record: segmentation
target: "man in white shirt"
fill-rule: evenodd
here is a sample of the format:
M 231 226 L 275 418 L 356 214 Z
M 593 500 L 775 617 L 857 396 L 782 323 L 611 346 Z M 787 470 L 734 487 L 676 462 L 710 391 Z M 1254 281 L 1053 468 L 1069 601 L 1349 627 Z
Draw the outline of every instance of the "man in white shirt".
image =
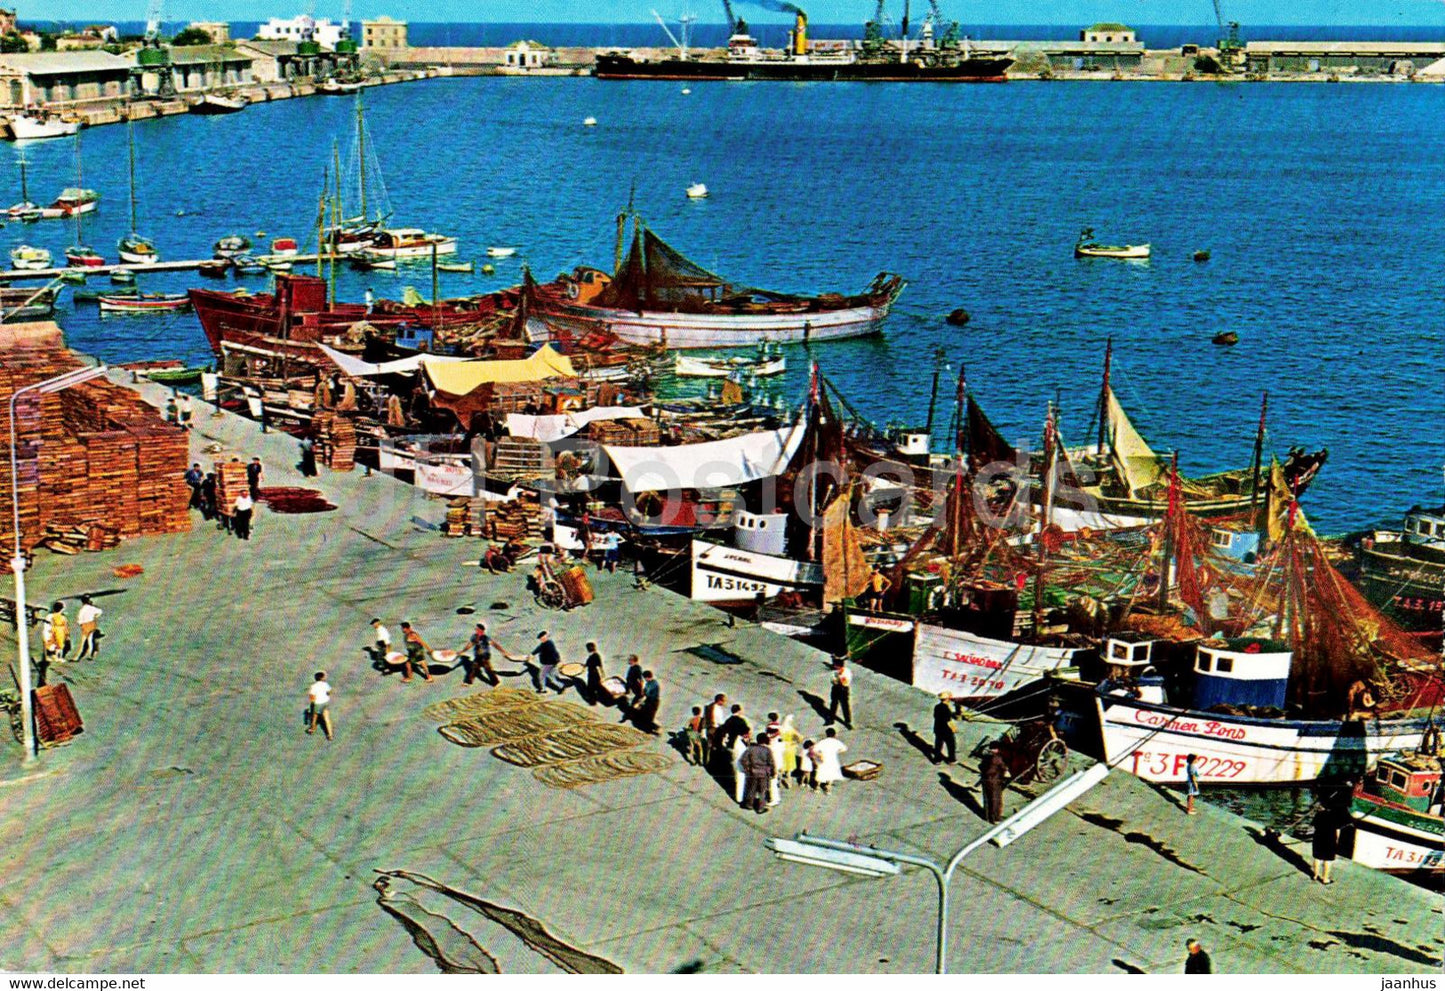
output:
M 243 540 L 249 540 L 254 502 L 250 494 L 243 490 L 237 497 L 234 504 L 234 514 L 232 524 L 236 536 Z
M 847 728 L 852 729 L 851 694 L 851 673 L 842 657 L 835 657 L 833 661 L 833 671 L 830 690 L 830 704 L 828 722 L 829 726 L 838 721 L 839 712 L 841 708 L 842 721 Z
M 329 742 L 333 737 L 332 725 L 329 714 L 329 705 L 332 689 L 328 682 L 324 671 L 315 672 L 313 683 L 308 690 L 309 708 L 308 712 L 309 722 L 306 734 L 313 734 L 319 721 Z
M 80 651 L 76 659 L 81 660 L 98 656 L 98 642 L 100 635 L 98 620 L 103 614 L 102 610 L 94 606 L 90 595 L 82 595 L 80 608 L 77 614 L 77 618 L 83 638 Z
M 374 618 L 370 624 L 374 630 L 376 660 L 385 661 L 387 656 L 392 651 L 392 640 L 388 629 L 384 626 L 379 618 Z

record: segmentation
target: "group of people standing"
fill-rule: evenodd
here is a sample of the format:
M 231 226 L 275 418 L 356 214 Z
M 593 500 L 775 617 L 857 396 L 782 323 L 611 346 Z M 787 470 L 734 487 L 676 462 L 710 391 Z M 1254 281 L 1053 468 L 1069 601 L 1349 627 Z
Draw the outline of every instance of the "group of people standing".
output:
M 245 467 L 247 487 L 237 494 L 229 506 L 221 506 L 219 498 L 219 484 L 215 472 L 203 472 L 200 463 L 193 463 L 183 477 L 191 490 L 189 508 L 199 510 L 206 521 L 216 520 L 217 529 L 231 533 L 243 540 L 250 540 L 255 503 L 260 498 L 264 468 L 259 458 L 253 458 Z M 232 461 L 239 463 L 238 457 Z
M 42 625 L 42 639 L 46 660 L 50 663 L 63 663 L 69 660 L 80 661 L 97 657 L 99 652 L 99 640 L 102 635 L 98 623 L 104 611 L 94 605 L 92 598 L 89 594 L 80 596 L 81 605 L 77 612 L 76 619 L 81 635 L 81 647 L 73 659 L 69 655 L 72 645 L 71 629 L 65 603 L 61 601 L 54 602 Z

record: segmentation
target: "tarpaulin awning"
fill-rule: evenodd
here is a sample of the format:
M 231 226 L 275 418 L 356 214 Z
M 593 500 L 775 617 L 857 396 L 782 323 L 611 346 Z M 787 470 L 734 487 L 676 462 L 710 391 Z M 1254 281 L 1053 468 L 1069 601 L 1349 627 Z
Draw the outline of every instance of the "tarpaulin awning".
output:
M 571 378 L 577 375 L 569 359 L 547 345 L 526 359 L 516 360 L 447 361 L 432 357 L 422 357 L 422 368 L 432 387 L 438 391 L 458 396 L 466 395 L 485 384 L 535 382 L 550 378 L 565 377 Z
M 785 469 L 807 433 L 807 419 L 801 419 L 790 428 L 742 435 L 717 441 L 669 447 L 639 447 L 608 445 L 601 446 L 629 492 L 722 488 L 777 475 Z
M 572 413 L 549 415 L 506 414 L 506 429 L 512 437 L 525 437 L 549 443 L 571 436 L 592 422 L 603 420 L 644 418 L 645 414 L 641 407 L 597 407 Z
M 319 349 L 344 373 L 352 377 L 371 377 L 414 372 L 421 368 L 423 360 L 459 363 L 474 361 L 474 359 L 446 356 L 424 355 L 420 354 L 381 363 L 367 362 L 329 347 L 323 344 L 318 344 Z

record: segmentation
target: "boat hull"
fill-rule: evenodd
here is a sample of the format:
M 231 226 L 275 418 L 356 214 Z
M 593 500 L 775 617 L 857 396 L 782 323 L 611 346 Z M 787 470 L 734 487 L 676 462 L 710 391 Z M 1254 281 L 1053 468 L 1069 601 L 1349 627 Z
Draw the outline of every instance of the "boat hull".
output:
M 764 341 L 775 343 L 809 343 L 869 336 L 880 333 L 891 304 L 871 305 L 808 313 L 714 315 L 651 311 L 634 311 L 550 304 L 534 308 L 527 319 L 528 334 L 534 342 L 549 339 L 559 331 L 576 337 L 605 328 L 627 344 L 658 345 L 677 350 L 752 346 Z
M 1399 624 L 1409 630 L 1439 633 L 1445 618 L 1445 563 L 1410 556 L 1404 552 L 1407 546 L 1398 540 L 1391 542 L 1377 541 L 1370 547 L 1361 549 L 1358 584 L 1368 599 Z
M 1076 663 L 1082 651 L 1076 649 L 1037 646 L 990 639 L 940 626 L 920 622 L 916 626 L 912 684 L 931 693 L 947 691 L 956 698 L 978 702 L 1000 697 Z
M 1390 811 L 1373 808 L 1363 811 L 1358 800 L 1352 813 L 1352 824 L 1342 839 L 1342 853 L 1358 864 L 1391 873 L 1406 875 L 1426 874 L 1432 876 L 1437 884 L 1445 877 L 1445 846 L 1442 842 L 1441 818 L 1412 815 L 1392 815 Z
M 1365 722 L 1274 720 L 1195 711 L 1103 693 L 1095 697 L 1106 762 L 1155 783 L 1183 783 L 1187 756 L 1197 754 L 1196 771 L 1201 784 L 1234 785 L 1294 785 L 1361 774 L 1383 754 L 1418 747 L 1428 722 L 1424 719 L 1376 720 Z
M 744 604 L 772 598 L 785 592 L 812 593 L 821 591 L 823 584 L 822 570 L 817 564 L 753 552 L 695 539 L 691 544 L 691 600 L 716 604 Z
M 1076 258 L 1106 258 L 1130 260 L 1148 259 L 1151 254 L 1151 246 L 1147 244 L 1112 247 L 1096 246 L 1098 247 L 1080 246 L 1076 247 L 1074 253 Z
M 430 259 L 434 254 L 439 257 L 457 253 L 457 243 L 453 238 L 448 240 L 416 245 L 406 245 L 394 247 L 381 247 L 374 244 L 366 249 L 368 253 L 392 260 L 413 260 Z
M 594 74 L 598 79 L 632 80 L 843 82 L 1003 82 L 1013 60 L 1008 58 L 965 58 L 952 65 L 926 66 L 915 62 L 822 60 L 814 62 L 793 59 L 712 61 L 669 59 L 651 61 L 635 59 L 629 56 L 604 54 L 597 57 Z
M 736 372 L 747 376 L 768 377 L 784 373 L 787 361 L 781 357 L 761 362 L 746 360 L 691 358 L 679 355 L 674 363 L 674 374 L 679 377 L 725 378 Z
M 9 127 L 11 135 L 15 140 L 35 140 L 62 137 L 76 134 L 80 130 L 81 122 L 56 120 L 39 121 L 23 116 L 9 117 Z

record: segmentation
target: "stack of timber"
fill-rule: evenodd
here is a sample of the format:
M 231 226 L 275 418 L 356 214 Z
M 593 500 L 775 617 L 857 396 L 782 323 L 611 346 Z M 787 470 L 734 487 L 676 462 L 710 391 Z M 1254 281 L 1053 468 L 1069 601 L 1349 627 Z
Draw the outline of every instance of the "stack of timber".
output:
M 249 493 L 249 485 L 245 465 L 238 460 L 216 461 L 214 467 L 217 485 L 217 502 L 220 515 L 229 516 L 234 515 L 234 504 L 238 496 L 244 492 Z
M 487 512 L 485 498 L 458 498 L 449 500 L 446 516 L 442 530 L 444 536 L 455 538 L 464 537 L 486 537 Z
M 524 494 L 521 498 L 494 505 L 489 513 L 488 530 L 492 539 L 500 541 L 515 539 L 526 541 L 540 540 L 543 532 L 543 525 L 540 505 L 536 498 Z
M 183 479 L 188 460 L 188 435 L 128 389 L 99 378 L 47 396 L 26 392 L 15 401 L 17 455 L 14 479 L 7 461 L 0 470 L 0 500 L 9 501 L 17 484 L 22 545 L 28 549 L 43 543 L 61 553 L 108 547 L 125 538 L 189 530 L 189 490 Z M 9 325 L 0 330 L 0 403 L 7 404 L 17 390 L 82 367 L 79 356 L 65 348 L 59 326 L 49 322 Z M 10 514 L 5 514 L 0 539 L 12 547 L 15 537 Z
M 315 433 L 316 454 L 320 461 L 335 471 L 350 471 L 354 469 L 357 443 L 357 434 L 354 420 L 331 411 L 319 411 L 312 417 L 312 427 Z
M 642 418 L 595 421 L 587 426 L 588 438 L 598 443 L 625 446 L 658 446 L 660 442 L 660 430 L 657 423 L 651 420 Z

